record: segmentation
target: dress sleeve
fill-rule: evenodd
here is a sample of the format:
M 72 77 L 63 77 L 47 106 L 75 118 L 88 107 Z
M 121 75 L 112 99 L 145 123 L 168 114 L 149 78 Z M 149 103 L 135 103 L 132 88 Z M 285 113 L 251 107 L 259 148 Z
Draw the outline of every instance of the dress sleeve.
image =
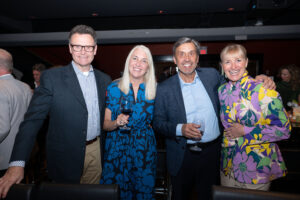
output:
M 112 97 L 111 90 L 111 86 L 110 84 L 107 88 L 106 93 L 106 99 L 105 97 L 106 104 L 106 108 L 110 109 L 111 111 L 112 109 L 111 99 Z
M 248 142 L 250 144 L 257 144 L 270 142 L 274 142 L 286 139 L 288 139 L 290 136 L 291 127 L 289 119 L 285 110 L 284 109 L 281 99 L 278 92 L 274 90 L 265 89 L 260 83 L 255 89 L 256 90 L 251 97 L 251 103 L 255 111 L 253 117 L 257 118 L 254 126 L 244 126 L 245 135 L 244 137 Z
M 110 109 L 110 110 L 112 113 L 112 119 L 116 119 L 115 118 L 119 113 L 119 101 L 121 96 L 121 92 L 119 88 L 118 89 L 118 84 L 117 82 L 113 82 L 107 87 L 106 94 L 106 108 Z

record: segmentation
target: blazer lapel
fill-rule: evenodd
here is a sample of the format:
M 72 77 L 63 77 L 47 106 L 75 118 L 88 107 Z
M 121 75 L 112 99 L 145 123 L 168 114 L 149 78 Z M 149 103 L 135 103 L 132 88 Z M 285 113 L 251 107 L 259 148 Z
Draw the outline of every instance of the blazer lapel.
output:
M 181 113 L 182 113 L 180 117 L 181 119 L 180 118 L 181 122 L 183 120 L 185 124 L 187 122 L 186 115 L 185 107 L 184 106 L 184 102 L 181 89 L 179 77 L 178 78 L 179 74 L 175 75 L 174 76 L 172 82 L 171 88 L 173 92 L 175 95 L 175 100 L 177 104 L 177 106 L 175 106 L 180 112 Z
M 71 63 L 66 69 L 64 77 L 65 77 L 65 80 L 64 80 L 67 86 L 74 95 L 79 102 L 86 108 L 86 104 L 83 95 L 78 79 Z
M 104 102 L 100 102 L 104 99 L 105 99 L 105 92 L 101 92 L 103 91 L 107 90 L 106 89 L 103 83 L 102 82 L 101 78 L 97 71 L 94 68 L 94 73 L 95 77 L 97 90 L 98 98 L 99 110 L 101 114 L 101 109 L 102 109 L 100 105 L 102 105 L 100 104 Z

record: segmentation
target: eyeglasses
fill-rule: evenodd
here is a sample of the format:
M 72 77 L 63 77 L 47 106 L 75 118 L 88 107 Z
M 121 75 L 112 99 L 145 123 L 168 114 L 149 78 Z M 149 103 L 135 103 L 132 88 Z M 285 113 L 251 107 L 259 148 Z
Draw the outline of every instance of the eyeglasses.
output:
M 78 45 L 70 44 L 72 48 L 75 52 L 80 52 L 82 49 L 83 47 L 84 51 L 88 52 L 92 52 L 94 50 L 95 46 L 86 46 Z

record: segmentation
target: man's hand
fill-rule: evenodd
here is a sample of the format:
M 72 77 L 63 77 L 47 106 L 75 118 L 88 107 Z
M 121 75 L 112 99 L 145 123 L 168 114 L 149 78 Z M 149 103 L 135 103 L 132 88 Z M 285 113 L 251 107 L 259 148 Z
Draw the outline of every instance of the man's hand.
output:
M 185 136 L 185 137 L 190 139 L 201 140 L 202 136 L 202 135 L 199 129 L 200 127 L 201 126 L 193 123 L 189 123 L 187 124 L 183 124 L 182 129 L 182 135 Z
M 23 178 L 24 176 L 24 169 L 23 167 L 15 166 L 13 167 L 9 167 L 4 176 L 0 178 L 0 199 L 3 198 L 5 198 L 8 192 L 8 191 L 13 184 L 19 184 Z
M 259 75 L 255 77 L 255 80 L 260 81 L 264 82 L 263 83 L 264 88 L 272 90 L 275 90 L 276 88 L 275 82 L 269 77 L 265 75 Z

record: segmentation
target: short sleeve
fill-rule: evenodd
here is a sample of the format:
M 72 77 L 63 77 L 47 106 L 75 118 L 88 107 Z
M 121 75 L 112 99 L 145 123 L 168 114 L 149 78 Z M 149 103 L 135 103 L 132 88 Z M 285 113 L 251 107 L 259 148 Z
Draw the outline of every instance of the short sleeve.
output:
M 106 108 L 110 109 L 113 112 L 115 112 L 119 104 L 119 100 L 121 95 L 120 89 L 118 88 L 118 84 L 117 82 L 113 82 L 107 87 L 106 94 Z

